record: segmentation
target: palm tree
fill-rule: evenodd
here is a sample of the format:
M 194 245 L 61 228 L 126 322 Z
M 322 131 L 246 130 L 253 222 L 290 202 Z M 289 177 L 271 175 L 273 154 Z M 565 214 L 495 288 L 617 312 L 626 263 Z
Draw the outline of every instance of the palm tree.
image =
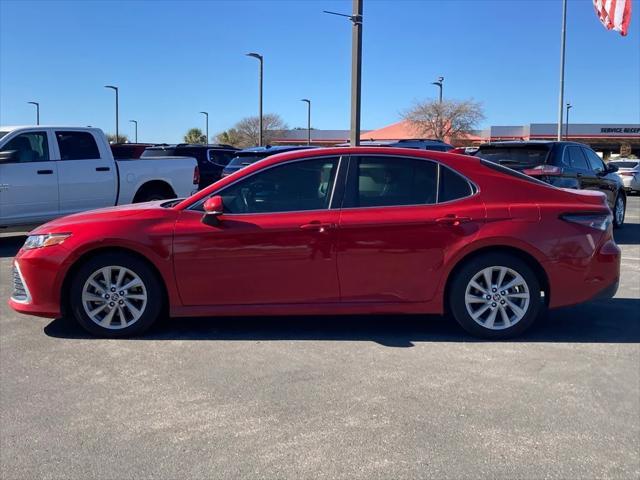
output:
M 187 143 L 197 144 L 198 143 L 203 143 L 203 144 L 207 142 L 207 139 L 200 128 L 190 128 L 184 136 L 184 142 Z

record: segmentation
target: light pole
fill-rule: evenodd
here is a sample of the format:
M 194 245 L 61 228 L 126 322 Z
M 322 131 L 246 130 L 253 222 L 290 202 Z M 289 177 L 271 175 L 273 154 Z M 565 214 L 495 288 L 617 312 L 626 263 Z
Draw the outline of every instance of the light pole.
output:
M 138 143 L 138 124 L 137 120 L 129 120 L 129 122 L 134 123 L 135 127 L 135 143 Z
M 36 106 L 36 121 L 37 119 L 36 125 L 40 125 L 40 103 L 31 101 L 26 103 L 34 105 Z
M 573 106 L 569 103 L 567 103 L 566 106 L 566 119 L 565 136 L 565 140 L 568 140 L 569 130 L 569 112 L 572 107 Z
M 115 104 L 116 126 L 116 142 L 114 143 L 119 143 L 120 139 L 119 134 L 119 94 L 118 87 L 110 85 L 106 85 L 105 88 L 111 89 L 115 91 Z
M 563 0 L 562 7 L 562 17 L 561 40 L 560 63 L 560 73 L 559 88 L 558 109 L 557 134 L 557 139 L 559 142 L 562 138 L 563 111 L 564 95 L 565 60 L 566 40 L 566 28 L 567 4 L 567 0 Z
M 443 85 L 444 77 L 440 76 L 436 82 L 432 82 L 432 85 L 435 85 L 439 87 L 439 103 L 442 103 L 443 99 Z
M 207 112 L 202 111 L 198 113 L 205 115 L 206 119 L 206 129 L 205 127 L 206 135 L 206 139 L 205 144 L 208 144 L 209 140 L 209 116 L 208 112 Z
M 257 53 L 252 52 L 245 55 L 247 56 L 255 58 L 259 60 L 259 142 L 258 140 L 259 146 L 263 146 L 263 66 L 264 60 L 263 56 Z
M 301 99 L 301 101 L 307 103 L 307 145 L 311 145 L 311 101 L 308 99 Z
M 352 9 L 352 15 L 347 15 L 329 11 L 324 11 L 324 13 L 346 17 L 352 22 L 352 55 L 351 68 L 352 72 L 351 83 L 351 121 L 350 146 L 356 146 L 360 145 L 361 95 L 362 46 L 363 8 L 363 0 L 353 0 Z

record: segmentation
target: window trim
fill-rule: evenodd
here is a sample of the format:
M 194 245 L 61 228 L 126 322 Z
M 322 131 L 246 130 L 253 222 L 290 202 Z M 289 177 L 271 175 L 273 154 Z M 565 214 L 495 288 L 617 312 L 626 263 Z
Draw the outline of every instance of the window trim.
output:
M 373 157 L 398 158 L 423 161 L 435 163 L 437 168 L 436 181 L 436 199 L 435 203 L 422 203 L 416 204 L 394 205 L 366 206 L 344 207 L 341 202 L 340 209 L 346 211 L 366 209 L 397 208 L 422 207 L 430 207 L 451 204 L 455 202 L 471 198 L 479 194 L 480 190 L 478 186 L 466 176 L 454 169 L 436 160 L 426 158 L 403 155 L 398 155 L 377 153 L 371 154 L 357 154 L 349 155 L 349 166 L 347 175 L 353 172 L 355 168 L 351 167 L 353 158 L 357 163 L 357 157 Z M 446 168 L 463 178 L 469 185 L 472 194 L 466 196 L 443 202 L 439 202 L 439 197 L 441 174 L 441 168 Z M 347 178 L 345 178 L 343 197 L 342 200 L 346 199 L 346 192 L 348 185 Z
M 329 200 L 328 207 L 321 209 L 281 211 L 277 212 L 232 213 L 222 213 L 226 217 L 264 215 L 273 215 L 289 213 L 322 212 L 340 209 L 340 206 L 334 208 L 334 195 L 336 191 L 336 186 L 340 177 L 342 166 L 346 157 L 345 155 L 324 155 L 315 157 L 307 157 L 295 159 L 288 161 L 271 165 L 241 177 L 206 196 L 185 208 L 185 210 L 196 211 L 201 212 L 197 208 L 202 206 L 209 198 L 218 195 L 226 189 L 238 183 L 255 175 L 266 171 L 276 167 L 304 161 L 320 160 L 324 158 L 338 159 L 337 168 L 334 178 L 334 182 Z

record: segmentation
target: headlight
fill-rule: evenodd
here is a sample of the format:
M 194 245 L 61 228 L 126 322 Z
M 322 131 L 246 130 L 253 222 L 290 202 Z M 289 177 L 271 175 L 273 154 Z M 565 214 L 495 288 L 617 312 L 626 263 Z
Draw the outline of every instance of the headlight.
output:
M 35 249 L 50 246 L 61 244 L 63 242 L 72 234 L 69 233 L 62 233 L 58 234 L 50 234 L 32 235 L 28 236 L 23 246 L 24 250 Z

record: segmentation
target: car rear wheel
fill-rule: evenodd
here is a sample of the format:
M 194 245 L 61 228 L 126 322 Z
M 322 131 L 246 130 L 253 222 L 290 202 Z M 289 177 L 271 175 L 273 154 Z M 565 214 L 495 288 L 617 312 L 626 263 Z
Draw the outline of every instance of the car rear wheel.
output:
M 113 338 L 126 337 L 142 333 L 154 323 L 161 313 L 163 296 L 160 283 L 155 273 L 145 262 L 134 256 L 123 253 L 107 253 L 93 258 L 81 266 L 72 280 L 70 291 L 70 305 L 72 313 L 81 326 L 94 335 Z
M 626 198 L 622 193 L 618 193 L 615 201 L 613 214 L 614 218 L 613 223 L 614 228 L 620 228 L 623 226 L 625 217 L 626 209 Z
M 478 337 L 492 339 L 508 338 L 521 334 L 534 323 L 544 308 L 540 285 L 535 273 L 524 261 L 512 255 L 496 253 L 492 253 L 472 259 L 461 267 L 453 279 L 449 293 L 449 305 L 455 319 L 467 332 Z

